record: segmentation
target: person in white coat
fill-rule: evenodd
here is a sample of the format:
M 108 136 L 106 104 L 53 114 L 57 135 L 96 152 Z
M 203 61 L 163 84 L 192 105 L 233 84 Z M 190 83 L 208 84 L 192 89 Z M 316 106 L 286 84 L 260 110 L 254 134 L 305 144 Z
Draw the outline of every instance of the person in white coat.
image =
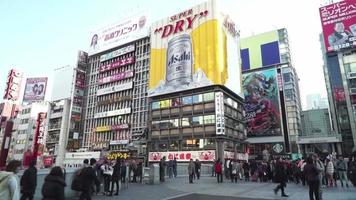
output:
M 21 162 L 16 160 L 11 160 L 6 167 L 5 171 L 1 171 L 0 174 L 0 199 L 17 200 L 21 199 L 20 198 L 20 189 L 19 178 L 17 174 L 21 165 Z
M 334 167 L 333 163 L 330 159 L 326 159 L 326 174 L 328 181 L 328 185 L 329 187 L 333 187 L 335 183 L 333 176 L 334 172 Z

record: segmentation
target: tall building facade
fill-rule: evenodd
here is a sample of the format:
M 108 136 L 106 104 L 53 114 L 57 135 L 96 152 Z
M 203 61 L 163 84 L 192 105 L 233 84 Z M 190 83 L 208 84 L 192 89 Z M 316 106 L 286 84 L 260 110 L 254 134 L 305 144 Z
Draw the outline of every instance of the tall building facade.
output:
M 333 130 L 341 134 L 342 138 L 342 153 L 348 155 L 356 150 L 356 125 L 355 123 L 356 103 L 356 47 L 355 42 L 356 38 L 355 27 L 354 23 L 356 18 L 352 13 L 356 12 L 356 8 L 351 4 L 355 4 L 355 1 L 340 1 L 340 2 L 328 5 L 320 8 L 320 13 L 323 31 L 320 37 L 322 48 L 324 63 L 323 67 L 324 71 L 325 81 L 327 88 L 328 97 Z M 340 34 L 344 34 L 344 37 L 338 38 L 333 30 L 339 30 Z M 335 12 L 338 7 L 346 8 L 339 12 Z
M 204 162 L 212 162 L 216 159 L 235 159 L 246 160 L 244 142 L 246 138 L 243 121 L 241 78 L 240 60 L 238 48 L 239 44 L 239 34 L 232 19 L 217 6 L 218 1 L 208 1 L 181 12 L 186 15 L 177 14 L 160 20 L 154 23 L 151 28 L 151 47 L 149 93 L 150 108 L 148 125 L 149 131 L 148 142 L 149 162 L 157 162 L 165 156 L 169 161 L 176 158 L 178 162 L 187 162 L 191 159 L 198 159 Z M 173 32 L 172 27 L 176 27 Z
M 331 120 L 328 109 L 312 109 L 310 110 L 302 111 L 301 117 L 302 127 L 302 131 L 298 139 L 298 143 L 301 149 L 301 153 L 305 154 L 312 153 L 334 153 L 341 154 L 342 150 L 341 149 L 341 135 L 334 131 L 331 126 Z
M 35 152 L 36 134 L 36 129 L 38 117 L 38 113 L 46 113 L 48 110 L 48 103 L 42 102 L 36 102 L 26 105 L 22 106 L 21 111 L 18 115 L 18 120 L 17 124 L 15 128 L 17 128 L 12 140 L 13 141 L 12 148 L 12 159 L 21 160 L 23 159 L 24 154 L 27 150 L 31 150 L 31 152 Z
M 84 129 L 84 141 L 82 147 L 86 149 L 110 151 L 127 149 L 128 144 L 133 144 L 134 141 L 143 137 L 146 128 L 148 104 L 147 99 L 147 89 L 149 70 L 149 64 L 150 46 L 148 34 L 148 15 L 144 12 L 102 29 L 96 32 L 93 36 L 89 53 L 89 65 L 86 71 L 86 87 L 84 95 L 84 109 L 85 114 Z
M 243 85 L 245 100 L 244 106 L 245 112 L 245 118 L 248 140 L 251 154 L 256 157 L 295 152 L 299 152 L 299 148 L 297 142 L 298 136 L 301 131 L 300 112 L 301 114 L 301 104 L 297 72 L 292 65 L 288 34 L 285 28 L 276 30 L 241 39 L 241 53 L 242 63 Z

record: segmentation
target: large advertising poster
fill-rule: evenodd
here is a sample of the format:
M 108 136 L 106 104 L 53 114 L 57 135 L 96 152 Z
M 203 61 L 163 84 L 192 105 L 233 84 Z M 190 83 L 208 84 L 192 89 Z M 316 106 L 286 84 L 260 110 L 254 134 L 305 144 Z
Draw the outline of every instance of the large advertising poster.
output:
M 325 47 L 327 52 L 336 51 L 345 48 L 352 47 L 356 47 L 356 0 L 345 0 L 340 2 L 332 4 L 319 8 L 321 20 L 323 32 Z
M 25 90 L 24 94 L 23 101 L 27 102 L 40 101 L 44 100 L 46 91 L 48 77 L 41 77 L 39 78 L 27 78 L 26 83 Z
M 259 71 L 243 74 L 243 79 L 242 81 L 245 98 L 244 106 L 247 134 L 249 136 L 270 136 L 281 135 L 281 126 L 278 89 L 277 76 L 276 69 L 269 69 L 267 70 Z
M 149 23 L 148 12 L 143 12 L 133 16 L 117 23 L 108 26 L 99 30 L 95 31 L 92 35 L 90 43 L 89 51 L 88 52 L 89 56 L 105 51 L 110 49 L 139 39 L 148 36 L 149 32 Z
M 149 96 L 153 96 L 168 93 L 201 87 L 212 85 L 224 85 L 241 96 L 241 83 L 239 57 L 239 43 L 238 45 L 239 34 L 234 23 L 229 16 L 219 11 L 215 4 L 215 1 L 208 1 L 172 16 L 166 18 L 154 23 L 151 28 L 151 52 L 150 67 Z

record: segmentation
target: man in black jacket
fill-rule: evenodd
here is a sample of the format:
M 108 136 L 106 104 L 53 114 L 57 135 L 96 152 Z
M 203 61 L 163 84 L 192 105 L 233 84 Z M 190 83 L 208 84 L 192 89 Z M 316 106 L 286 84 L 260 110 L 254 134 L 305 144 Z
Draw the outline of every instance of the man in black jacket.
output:
M 284 189 L 286 186 L 287 176 L 286 169 L 283 163 L 282 164 L 282 159 L 280 158 L 281 159 L 277 160 L 275 171 L 276 172 L 275 177 L 275 181 L 280 184 L 274 189 L 274 193 L 277 194 L 277 193 L 280 188 L 282 193 L 281 196 L 284 197 L 288 197 L 288 195 L 286 195 Z
M 37 181 L 37 170 L 35 166 L 37 161 L 33 160 L 30 163 L 29 168 L 26 170 L 21 178 L 21 194 L 22 192 L 21 200 L 28 200 L 26 199 L 32 200 L 36 189 Z
M 80 200 L 85 200 L 83 199 L 90 200 L 91 200 L 92 189 L 92 185 L 95 183 L 97 185 L 101 184 L 100 183 L 96 175 L 94 168 L 93 168 L 96 162 L 97 161 L 93 158 L 91 158 L 90 161 L 90 166 L 88 167 L 83 168 L 83 169 L 80 175 L 81 177 L 82 187 L 82 191 L 80 196 Z

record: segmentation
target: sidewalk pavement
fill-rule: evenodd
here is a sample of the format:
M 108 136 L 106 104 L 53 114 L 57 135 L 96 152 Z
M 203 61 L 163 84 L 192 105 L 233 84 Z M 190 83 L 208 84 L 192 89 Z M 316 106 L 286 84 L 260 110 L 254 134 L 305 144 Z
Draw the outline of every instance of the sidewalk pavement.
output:
M 239 199 L 243 200 L 262 199 L 279 199 L 304 200 L 309 199 L 308 186 L 297 185 L 293 183 L 288 183 L 285 190 L 289 197 L 280 198 L 280 191 L 278 195 L 274 195 L 273 188 L 277 185 L 274 183 L 268 183 L 250 182 L 238 181 L 238 183 L 231 183 L 230 180 L 224 180 L 224 183 L 218 184 L 215 177 L 203 177 L 199 180 L 195 180 L 193 184 L 189 184 L 188 177 L 179 177 L 175 179 L 166 179 L 166 182 L 156 185 L 135 184 L 137 183 L 129 184 L 129 188 L 121 190 L 119 196 L 108 197 L 100 196 L 96 196 L 92 199 L 99 199 L 112 200 L 116 199 L 125 200 L 188 200 L 197 200 L 235 200 Z M 352 200 L 356 199 L 356 188 L 350 185 L 350 188 L 340 187 L 334 188 L 323 188 L 323 199 Z

